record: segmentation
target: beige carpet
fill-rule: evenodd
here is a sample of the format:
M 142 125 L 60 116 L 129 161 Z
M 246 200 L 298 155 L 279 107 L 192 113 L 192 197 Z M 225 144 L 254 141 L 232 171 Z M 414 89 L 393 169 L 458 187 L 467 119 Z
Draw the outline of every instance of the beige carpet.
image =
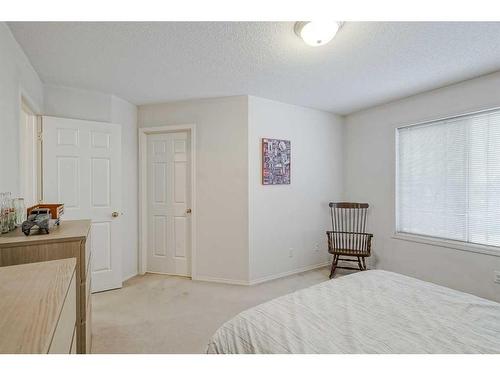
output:
M 252 286 L 240 286 L 194 281 L 186 278 L 151 274 L 135 277 L 126 282 L 122 289 L 93 294 L 93 336 L 92 353 L 204 353 L 209 339 L 219 326 L 243 310 L 282 295 L 328 280 L 328 269 L 323 268 Z

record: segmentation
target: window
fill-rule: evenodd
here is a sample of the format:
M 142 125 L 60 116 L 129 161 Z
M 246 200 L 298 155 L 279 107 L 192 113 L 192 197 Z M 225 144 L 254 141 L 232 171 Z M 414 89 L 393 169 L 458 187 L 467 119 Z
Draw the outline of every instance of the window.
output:
M 500 109 L 461 116 L 397 129 L 396 224 L 398 233 L 405 233 L 491 246 L 500 246 Z

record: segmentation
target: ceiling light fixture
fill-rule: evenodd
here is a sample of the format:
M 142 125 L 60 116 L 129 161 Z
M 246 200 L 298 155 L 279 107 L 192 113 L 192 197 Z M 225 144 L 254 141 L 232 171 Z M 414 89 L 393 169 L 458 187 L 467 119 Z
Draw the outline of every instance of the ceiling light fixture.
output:
M 327 44 L 328 42 L 332 40 L 342 25 L 342 22 L 330 21 L 309 21 L 305 22 L 301 21 L 302 22 L 296 22 L 294 28 L 295 33 L 307 44 L 311 46 L 319 46 Z

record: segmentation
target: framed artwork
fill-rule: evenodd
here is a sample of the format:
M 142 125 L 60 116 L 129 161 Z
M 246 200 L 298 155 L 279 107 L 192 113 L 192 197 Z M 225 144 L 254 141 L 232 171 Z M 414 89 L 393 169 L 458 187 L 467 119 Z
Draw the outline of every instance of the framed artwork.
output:
M 262 140 L 262 185 L 271 185 L 290 184 L 291 176 L 291 145 L 289 140 L 284 140 L 264 138 Z

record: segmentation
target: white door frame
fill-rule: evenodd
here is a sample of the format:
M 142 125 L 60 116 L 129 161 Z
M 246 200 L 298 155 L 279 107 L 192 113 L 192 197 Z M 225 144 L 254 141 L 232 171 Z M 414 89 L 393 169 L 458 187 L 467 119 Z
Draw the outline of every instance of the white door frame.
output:
M 196 219 L 197 215 L 196 202 L 196 124 L 181 124 L 179 125 L 172 125 L 142 128 L 138 128 L 139 148 L 139 274 L 146 274 L 147 258 L 147 233 L 147 157 L 147 135 L 152 134 L 159 134 L 183 131 L 189 131 L 188 136 L 190 140 L 191 148 L 190 160 L 191 198 L 191 207 L 192 211 L 191 216 L 191 278 L 196 280 Z
M 20 182 L 20 196 L 24 197 L 27 208 L 40 202 L 42 198 L 41 193 L 41 167 L 42 163 L 41 158 L 41 125 L 40 116 L 37 116 L 26 98 L 22 95 L 21 100 L 21 108 L 20 112 L 24 112 L 25 115 L 30 117 L 31 123 L 31 127 L 27 130 L 26 119 L 22 117 L 22 113 L 20 115 L 21 118 L 19 132 L 19 138 Z M 27 178 L 27 171 L 30 175 L 30 178 Z M 29 154 L 30 158 L 26 158 Z

